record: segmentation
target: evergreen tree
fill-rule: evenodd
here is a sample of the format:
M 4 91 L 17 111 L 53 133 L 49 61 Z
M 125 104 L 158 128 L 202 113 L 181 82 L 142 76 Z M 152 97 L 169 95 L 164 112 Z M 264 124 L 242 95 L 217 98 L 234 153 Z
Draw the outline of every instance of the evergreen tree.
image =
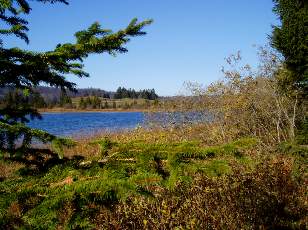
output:
M 65 91 L 61 91 L 60 100 L 59 104 L 61 107 L 69 105 L 70 106 L 72 105 L 72 101 L 70 97 L 69 97 Z
M 155 89 L 151 89 L 150 92 L 150 100 L 154 100 L 158 99 L 158 95 L 156 94 Z
M 13 91 L 9 91 L 5 96 L 2 104 L 0 108 L 0 151 L 2 148 L 6 148 L 11 151 L 15 148 L 15 140 L 22 137 L 23 133 L 18 132 L 19 129 L 23 129 L 22 123 L 29 122 L 29 118 L 30 119 L 36 118 L 41 119 L 40 114 L 32 106 L 29 102 L 29 98 L 20 91 L 16 89 Z M 27 138 L 25 137 L 22 144 L 27 144 Z
M 106 92 L 104 92 L 102 96 L 103 98 L 107 98 L 110 99 L 110 94 Z
M 279 17 L 281 24 L 280 26 L 275 26 L 273 30 L 272 39 L 272 46 L 278 50 L 284 56 L 286 65 L 291 74 L 286 77 L 283 82 L 285 87 L 291 87 L 294 89 L 299 89 L 307 95 L 308 91 L 308 0 L 273 0 L 275 4 L 274 11 Z
M 154 89 L 147 89 L 141 90 L 137 92 L 133 89 L 127 89 L 123 87 L 119 87 L 114 95 L 114 99 L 119 99 L 128 98 L 135 99 L 140 98 L 145 99 L 154 100 L 158 98 L 158 95 L 156 94 Z
M 142 30 L 145 26 L 151 23 L 151 19 L 138 23 L 137 19 L 133 19 L 125 29 L 115 32 L 101 28 L 99 23 L 93 23 L 89 28 L 75 33 L 76 43 L 70 43 L 58 44 L 55 49 L 47 52 L 34 52 L 25 50 L 18 48 L 11 48 L 5 47 L 5 43 L 3 39 L 0 40 L 0 87 L 6 87 L 10 86 L 23 90 L 24 94 L 27 95 L 32 92 L 32 88 L 41 84 L 58 87 L 64 90 L 76 91 L 75 84 L 66 79 L 65 75 L 72 74 L 81 77 L 86 77 L 90 75 L 84 71 L 82 62 L 89 54 L 98 53 L 108 53 L 112 55 L 127 52 L 127 50 L 124 46 L 132 37 L 146 34 Z M 57 143 L 65 143 L 54 136 L 42 131 L 31 129 L 25 126 L 28 116 L 33 117 L 38 116 L 37 110 L 27 109 L 23 107 L 18 107 L 13 115 L 10 107 L 0 109 L 1 147 L 5 148 L 8 142 L 12 142 L 9 137 L 14 136 L 24 137 L 23 147 L 28 146 L 33 136 L 38 138 L 43 141 L 53 141 Z M 27 26 L 28 22 L 24 17 L 32 11 L 28 0 L 8 0 L 6 1 L 0 1 L 0 14 L 1 26 L 6 28 L 0 28 L 0 34 L 4 36 L 14 35 L 28 43 L 29 41 L 26 31 L 30 30 Z M 67 0 L 35 0 L 38 2 L 54 4 L 58 2 L 68 4 Z
M 7 120 L 11 123 L 18 122 L 18 121 L 23 122 L 27 122 L 29 121 L 29 117 L 24 114 L 29 114 L 34 117 L 39 118 L 41 117 L 36 111 L 33 107 L 33 103 L 30 103 L 29 96 L 25 96 L 22 92 L 16 89 L 8 92 L 4 97 L 2 105 L 0 109 L 0 114 L 5 114 L 5 117 L 1 118 Z
M 122 93 L 122 88 L 120 87 L 119 86 L 114 95 L 114 99 L 122 99 L 123 98 Z
M 29 97 L 29 101 L 30 105 L 34 107 L 35 108 L 45 108 L 47 104 L 46 103 L 44 99 L 40 94 L 41 93 L 35 92 L 33 92 Z
M 132 97 L 129 97 L 134 99 L 138 97 L 136 91 L 134 89 L 130 89 L 130 96 Z

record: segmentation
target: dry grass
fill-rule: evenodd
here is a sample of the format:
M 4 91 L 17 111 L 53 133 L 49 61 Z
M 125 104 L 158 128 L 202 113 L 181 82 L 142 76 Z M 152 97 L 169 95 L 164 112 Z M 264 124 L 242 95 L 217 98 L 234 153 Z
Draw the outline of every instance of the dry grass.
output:
M 292 159 L 279 156 L 275 156 L 260 164 L 252 172 L 248 173 L 244 170 L 234 167 L 235 173 L 229 176 L 212 179 L 201 175 L 195 177 L 193 184 L 188 187 L 179 185 L 176 191 L 163 190 L 160 195 L 156 199 L 140 198 L 138 197 L 132 198 L 125 202 L 115 205 L 112 210 L 101 209 L 95 220 L 97 228 L 120 229 L 233 229 L 305 229 L 307 226 L 307 215 L 308 207 L 306 201 L 307 197 L 305 185 L 307 185 L 307 180 L 301 181 L 304 184 L 299 184 L 292 179 L 292 167 L 293 163 Z
M 6 179 L 16 177 L 15 173 L 24 166 L 24 164 L 16 162 L 10 162 L 0 161 L 0 181 Z

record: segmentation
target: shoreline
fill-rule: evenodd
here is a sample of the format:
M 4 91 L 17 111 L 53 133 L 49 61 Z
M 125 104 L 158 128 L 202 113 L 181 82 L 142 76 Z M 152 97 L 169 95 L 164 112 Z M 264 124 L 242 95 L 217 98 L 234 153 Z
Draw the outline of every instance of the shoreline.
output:
M 54 109 L 38 109 L 38 112 L 41 113 L 81 113 L 98 112 L 107 112 L 105 113 L 112 112 L 149 112 L 152 110 L 148 109 L 125 109 L 127 110 L 121 109 L 122 110 L 114 109 L 90 109 L 84 110 L 74 109 L 56 108 L 52 108 Z

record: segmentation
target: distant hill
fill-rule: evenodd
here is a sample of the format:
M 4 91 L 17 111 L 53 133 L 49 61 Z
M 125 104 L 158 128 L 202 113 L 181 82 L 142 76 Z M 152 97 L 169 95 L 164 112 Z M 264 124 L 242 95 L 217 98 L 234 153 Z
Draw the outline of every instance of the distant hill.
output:
M 95 88 L 79 88 L 77 93 L 75 93 L 67 91 L 68 96 L 73 98 L 78 97 L 82 97 L 95 96 L 105 98 L 114 97 L 112 96 L 116 93 L 115 92 L 107 91 L 101 89 Z M 61 93 L 61 89 L 52 87 L 48 87 L 40 86 L 34 89 L 38 92 L 43 96 L 43 98 L 48 101 L 51 100 L 59 100 Z M 0 97 L 2 97 L 9 92 L 13 88 L 0 88 Z
M 69 98 L 79 98 L 94 97 L 113 99 L 131 98 L 132 99 L 145 99 L 154 100 L 159 98 L 154 89 L 145 89 L 137 91 L 131 88 L 127 89 L 123 87 L 118 87 L 117 92 L 108 91 L 97 88 L 79 88 L 76 93 L 68 91 L 66 93 Z M 61 89 L 52 87 L 39 86 L 34 89 L 37 92 L 42 96 L 46 103 L 59 103 L 61 96 Z M 0 88 L 0 98 L 2 98 L 10 91 L 14 91 L 14 88 L 5 87 L 7 88 Z
M 114 94 L 114 92 L 106 91 L 101 89 L 95 88 L 80 88 L 79 90 L 78 88 L 76 93 L 68 91 L 67 90 L 67 95 L 72 98 L 79 97 L 98 96 L 96 97 L 108 98 L 112 97 Z M 61 93 L 61 89 L 57 88 L 49 87 L 45 87 L 41 86 L 34 89 L 38 92 L 43 96 L 46 101 L 53 99 L 54 100 L 56 99 L 57 101 L 60 97 Z

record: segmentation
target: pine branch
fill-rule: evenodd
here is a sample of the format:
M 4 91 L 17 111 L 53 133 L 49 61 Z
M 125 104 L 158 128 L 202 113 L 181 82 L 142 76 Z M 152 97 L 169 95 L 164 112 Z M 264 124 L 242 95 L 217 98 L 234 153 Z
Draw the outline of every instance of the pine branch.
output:
M 4 133 L 4 138 L 2 137 L 0 141 L 0 150 L 6 150 L 4 149 L 12 150 L 15 148 L 14 144 L 16 140 L 21 137 L 23 138 L 22 144 L 21 148 L 29 148 L 31 143 L 34 138 L 44 143 L 52 143 L 51 147 L 52 147 L 53 151 L 58 154 L 59 158 L 63 158 L 63 151 L 64 147 L 71 147 L 76 143 L 68 138 L 59 138 L 47 132 L 38 129 L 28 128 L 25 124 L 18 122 L 12 124 L 8 124 L 0 120 L 0 135 Z M 12 137 L 15 137 L 15 139 L 11 140 Z
M 106 53 L 114 54 L 128 52 L 124 46 L 130 39 L 130 37 L 138 36 L 146 34 L 142 30 L 145 26 L 150 24 L 153 20 L 147 20 L 137 24 L 137 19 L 133 19 L 126 29 L 113 33 L 109 30 L 101 29 L 99 23 L 94 23 L 86 30 L 77 32 L 75 35 L 77 40 L 75 44 L 69 43 L 57 46 L 55 50 L 42 53 L 36 53 L 15 48 L 8 49 L 0 48 L 0 88 L 8 85 L 19 88 L 30 88 L 40 84 L 44 84 L 74 91 L 75 84 L 66 80 L 64 75 L 69 74 L 73 74 L 79 77 L 87 77 L 90 75 L 82 70 L 83 65 L 81 64 L 88 55 L 94 53 Z
M 84 71 L 82 62 L 91 54 L 95 54 L 108 53 L 112 55 L 127 52 L 126 44 L 130 41 L 131 37 L 145 35 L 143 28 L 152 23 L 152 20 L 146 20 L 138 23 L 137 19 L 133 19 L 126 28 L 115 33 L 110 30 L 101 28 L 101 25 L 97 22 L 93 23 L 89 28 L 75 33 L 76 43 L 58 44 L 54 50 L 46 52 L 33 52 L 16 48 L 5 48 L 2 40 L 0 38 L 0 87 L 12 87 L 18 89 L 26 89 L 30 90 L 34 87 L 42 84 L 54 87 L 58 87 L 64 90 L 76 91 L 76 84 L 67 80 L 65 76 L 71 74 L 81 78 L 90 76 Z M 31 119 L 40 117 L 39 113 L 25 102 L 16 106 L 7 105 L 6 107 L 0 109 L 0 148 L 15 148 L 15 143 L 18 138 L 23 138 L 23 146 L 28 146 L 31 142 L 32 138 L 37 138 L 45 143 L 50 141 L 54 149 L 60 156 L 64 145 L 70 145 L 71 142 L 66 139 L 61 139 L 42 131 L 29 128 L 23 124 L 29 121 L 28 115 Z M 30 42 L 26 33 L 29 30 L 27 26 L 28 21 L 21 17 L 31 13 L 31 8 L 28 0 L 9 0 L 5 1 L 0 1 L 0 20 L 6 24 L 9 28 L 0 28 L 0 34 L 9 36 L 12 35 L 19 37 L 27 43 Z M 68 1 L 62 0 L 37 0 L 38 2 L 54 4 L 55 3 L 61 3 L 68 4 Z

